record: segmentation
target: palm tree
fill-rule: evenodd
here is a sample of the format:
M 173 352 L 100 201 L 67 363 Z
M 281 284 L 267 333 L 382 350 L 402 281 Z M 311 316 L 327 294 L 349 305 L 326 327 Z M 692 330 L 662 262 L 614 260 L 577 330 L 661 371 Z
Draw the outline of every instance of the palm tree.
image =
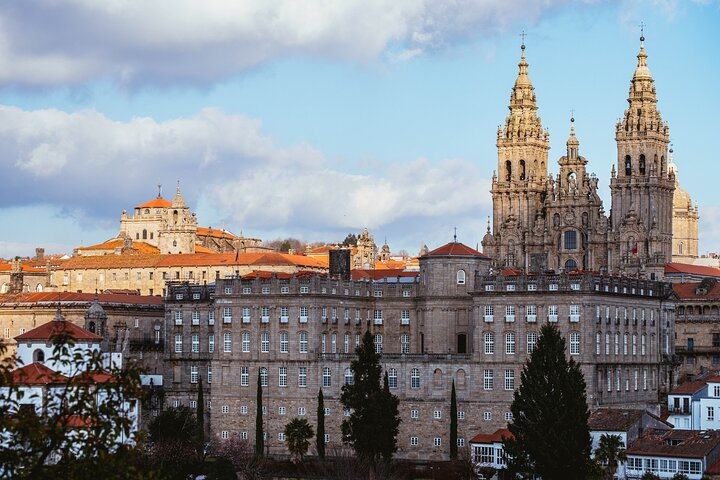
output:
M 309 448 L 310 440 L 314 435 L 313 429 L 306 419 L 293 418 L 285 427 L 284 431 L 288 447 L 293 461 L 301 461 Z
M 618 435 L 613 435 L 603 434 L 600 438 L 598 447 L 595 451 L 595 455 L 596 459 L 604 464 L 607 463 L 606 472 L 606 478 L 611 479 L 613 478 L 618 466 L 618 462 L 625 462 L 627 458 L 622 438 Z

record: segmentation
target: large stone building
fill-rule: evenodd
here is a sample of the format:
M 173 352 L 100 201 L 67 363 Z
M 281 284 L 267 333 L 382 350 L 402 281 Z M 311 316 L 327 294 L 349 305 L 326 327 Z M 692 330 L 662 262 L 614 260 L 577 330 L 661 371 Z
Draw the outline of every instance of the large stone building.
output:
M 666 166 L 669 129 L 656 107 L 657 100 L 653 79 L 647 65 L 642 36 L 637 67 L 631 81 L 627 110 L 616 126 L 617 170 L 613 167 L 610 184 L 612 199 L 611 215 L 607 217 L 597 191 L 598 180 L 586 171 L 587 160 L 579 154 L 579 143 L 572 126 L 566 154 L 559 161 L 559 173 L 553 178 L 548 172 L 549 132 L 543 128 L 537 113 L 536 97 L 530 78 L 523 44 L 519 71 L 510 99 L 510 113 L 497 133 L 498 169 L 492 180 L 493 228 L 483 239 L 484 252 L 496 261 L 497 266 L 520 268 L 527 272 L 588 270 L 647 275 L 651 278 L 661 278 L 664 264 L 671 261 L 674 175 Z
M 510 421 L 510 403 L 524 363 L 537 341 L 540 327 L 547 322 L 556 324 L 568 342 L 568 354 L 579 363 L 586 378 L 589 403 L 593 406 L 642 406 L 657 411 L 658 395 L 672 382 L 668 366 L 674 343 L 674 314 L 666 283 L 588 273 L 525 276 L 513 271 L 490 275 L 488 258 L 461 243 L 450 243 L 420 258 L 420 272 L 392 272 L 370 280 L 359 272 L 346 281 L 322 275 L 251 275 L 217 280 L 212 287 L 188 283 L 170 285 L 166 302 L 167 345 L 165 391 L 167 406 L 193 405 L 201 377 L 213 406 L 209 413 L 210 429 L 221 438 L 235 433 L 252 440 L 255 426 L 255 387 L 259 375 L 263 388 L 266 441 L 270 453 L 284 453 L 283 425 L 296 416 L 305 416 L 314 424 L 318 388 L 324 392 L 327 440 L 329 448 L 342 448 L 340 426 L 345 414 L 339 400 L 342 385 L 353 378 L 349 366 L 361 336 L 368 329 L 373 335 L 393 392 L 400 397 L 399 456 L 410 458 L 445 458 L 448 453 L 448 424 L 450 388 L 453 379 L 457 386 L 460 445 L 480 431 L 491 432 Z
M 687 263 L 692 264 L 699 256 L 699 237 L 698 233 L 699 209 L 697 205 L 693 205 L 691 197 L 687 191 L 681 187 L 679 181 L 678 168 L 673 159 L 673 148 L 669 149 L 668 170 L 675 175 L 675 188 L 673 196 L 673 225 L 672 262 Z

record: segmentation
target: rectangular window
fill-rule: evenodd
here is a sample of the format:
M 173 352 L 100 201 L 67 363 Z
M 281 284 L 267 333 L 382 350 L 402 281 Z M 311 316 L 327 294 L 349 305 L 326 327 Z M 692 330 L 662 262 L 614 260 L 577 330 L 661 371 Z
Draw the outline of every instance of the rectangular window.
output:
M 515 354 L 515 333 L 513 332 L 507 332 L 505 335 L 506 350 L 506 354 Z
M 269 353 L 270 340 L 270 336 L 269 332 L 261 332 L 261 353 Z
M 484 321 L 487 322 L 493 322 L 494 316 L 494 306 L 490 305 L 488 305 L 484 307 Z
M 434 437 L 433 443 L 435 447 L 440 447 L 442 443 L 441 438 L 442 437 Z
M 558 320 L 558 306 L 556 305 L 549 305 L 548 308 L 548 321 L 551 322 L 557 322 Z
M 269 321 L 269 307 L 265 306 L 266 307 L 261 307 L 261 323 L 268 323 Z
M 515 374 L 514 370 L 505 370 L 505 390 L 514 390 Z
M 537 284 L 533 283 L 529 283 L 528 285 L 527 283 L 527 290 L 530 291 L 537 291 Z
M 208 366 L 207 369 L 207 383 L 210 384 L 212 383 L 212 366 Z
M 176 311 L 175 314 L 175 325 L 182 325 L 183 323 L 183 312 L 181 311 Z
M 250 323 L 251 321 L 251 308 L 249 307 L 243 307 L 242 310 L 242 323 Z
M 191 315 L 192 326 L 193 325 L 199 325 L 200 323 L 200 312 L 198 311 L 193 311 Z
M 401 317 L 400 315 L 401 321 L 401 325 L 409 325 L 410 323 L 410 311 L 408 310 L 401 310 Z
M 232 351 L 232 334 L 229 332 L 225 332 L 223 336 L 223 352 L 228 353 Z
M 214 311 L 210 311 L 208 314 L 208 324 L 210 325 L 214 325 L 215 321 L 215 313 Z
M 410 411 L 410 415 L 411 419 L 415 419 L 419 418 L 419 411 L 414 409 L 413 409 Z
M 298 370 L 298 387 L 306 387 L 307 385 L 307 367 L 299 367 Z
M 508 322 L 514 322 L 515 320 L 515 306 L 513 305 L 507 305 L 506 308 L 505 321 Z
M 413 446 L 417 446 L 419 442 L 418 443 L 418 438 L 417 436 L 413 436 L 411 437 L 410 438 L 410 445 Z
M 485 369 L 484 372 L 484 381 L 483 386 L 484 390 L 493 390 L 493 370 L 489 369 Z
M 231 307 L 223 307 L 223 322 L 226 323 L 231 323 L 232 321 L 232 311 Z
M 494 291 L 494 285 L 492 284 L 486 284 L 485 287 L 485 291 Z
M 190 367 L 190 382 L 194 384 L 199 382 L 198 381 L 199 374 L 198 371 L 198 366 L 194 365 Z
M 374 319 L 374 324 L 377 325 L 382 325 L 383 321 L 382 310 L 376 309 L 375 308 L 373 317 Z
M 536 322 L 537 318 L 537 305 L 527 305 L 526 308 L 526 318 L 527 322 Z
M 198 353 L 200 350 L 200 344 L 199 335 L 194 333 L 191 337 L 191 351 L 194 353 Z
M 306 408 L 304 407 L 298 407 L 298 416 L 305 416 L 306 414 Z
M 241 386 L 245 387 L 249 386 L 249 367 L 247 366 L 242 366 L 241 369 Z
M 284 307 L 280 307 L 280 322 L 283 323 L 287 323 L 289 320 L 289 310 L 287 306 L 282 306 Z
M 308 307 L 306 306 L 301 306 L 300 309 L 299 322 L 302 323 L 307 323 L 308 317 Z
M 419 389 L 420 387 L 420 376 L 419 369 L 417 368 L 413 368 L 411 372 L 411 388 L 414 389 Z
M 579 322 L 580 320 L 580 306 L 578 305 L 570 305 L 569 308 L 569 321 L 572 322 Z
M 300 332 L 299 335 L 299 353 L 308 353 L 308 333 L 306 332 Z
M 494 333 L 490 332 L 484 334 L 484 353 L 487 354 L 493 354 L 494 352 Z
M 579 355 L 580 353 L 580 333 L 578 332 L 571 332 L 570 335 L 570 354 L 573 355 Z
M 707 408 L 707 420 L 710 421 L 714 421 L 714 407 L 710 406 L 708 407 Z
M 289 336 L 288 332 L 280 332 L 279 337 L 280 335 L 280 353 L 289 353 Z
M 215 344 L 215 339 L 214 334 L 210 334 L 208 337 L 208 351 L 209 353 L 213 353 L 214 352 Z
M 527 353 L 530 354 L 534 351 L 537 345 L 538 338 L 538 334 L 534 332 L 531 332 L 527 334 Z
M 440 410 L 435 410 L 433 416 L 434 419 L 441 419 L 442 417 L 442 411 Z
M 182 335 L 175 335 L 175 352 L 178 353 L 182 353 L 183 341 Z
M 279 381 L 278 386 L 281 387 L 287 387 L 287 367 L 279 367 L 279 378 L 278 376 Z

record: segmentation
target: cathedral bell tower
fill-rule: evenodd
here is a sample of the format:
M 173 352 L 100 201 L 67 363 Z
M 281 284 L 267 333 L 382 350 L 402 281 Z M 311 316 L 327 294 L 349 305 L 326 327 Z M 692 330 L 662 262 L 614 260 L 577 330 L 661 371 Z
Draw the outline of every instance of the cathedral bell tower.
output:
M 525 46 L 523 42 L 518 76 L 512 89 L 509 108 L 510 114 L 506 117 L 504 128 L 498 128 L 497 135 L 498 161 L 497 175 L 493 175 L 491 192 L 493 201 L 493 234 L 486 235 L 483 241 L 485 252 L 501 266 L 525 268 L 527 261 L 527 253 L 524 246 L 524 231 L 534 228 L 534 224 L 541 214 L 548 169 L 549 134 L 542 126 L 537 113 L 536 96 L 528 72 L 528 64 L 525 57 Z
M 614 245 L 609 254 L 609 263 L 612 270 L 630 273 L 647 273 L 651 277 L 662 277 L 665 263 L 671 261 L 674 176 L 667 168 L 667 156 L 669 140 L 669 129 L 657 109 L 656 91 L 644 49 L 644 36 L 640 36 L 640 51 L 637 56 L 638 62 L 630 86 L 627 110 L 616 126 L 617 157 L 617 173 L 613 170 L 610 185 L 612 200 L 611 220 L 614 237 Z

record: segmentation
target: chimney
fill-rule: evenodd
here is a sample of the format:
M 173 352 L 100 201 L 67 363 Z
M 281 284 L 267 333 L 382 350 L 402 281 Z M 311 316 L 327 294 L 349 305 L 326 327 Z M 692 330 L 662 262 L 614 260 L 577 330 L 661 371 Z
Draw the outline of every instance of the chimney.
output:
M 44 260 L 44 252 L 45 252 L 44 248 L 39 248 L 39 247 L 35 249 L 35 260 L 42 261 Z

